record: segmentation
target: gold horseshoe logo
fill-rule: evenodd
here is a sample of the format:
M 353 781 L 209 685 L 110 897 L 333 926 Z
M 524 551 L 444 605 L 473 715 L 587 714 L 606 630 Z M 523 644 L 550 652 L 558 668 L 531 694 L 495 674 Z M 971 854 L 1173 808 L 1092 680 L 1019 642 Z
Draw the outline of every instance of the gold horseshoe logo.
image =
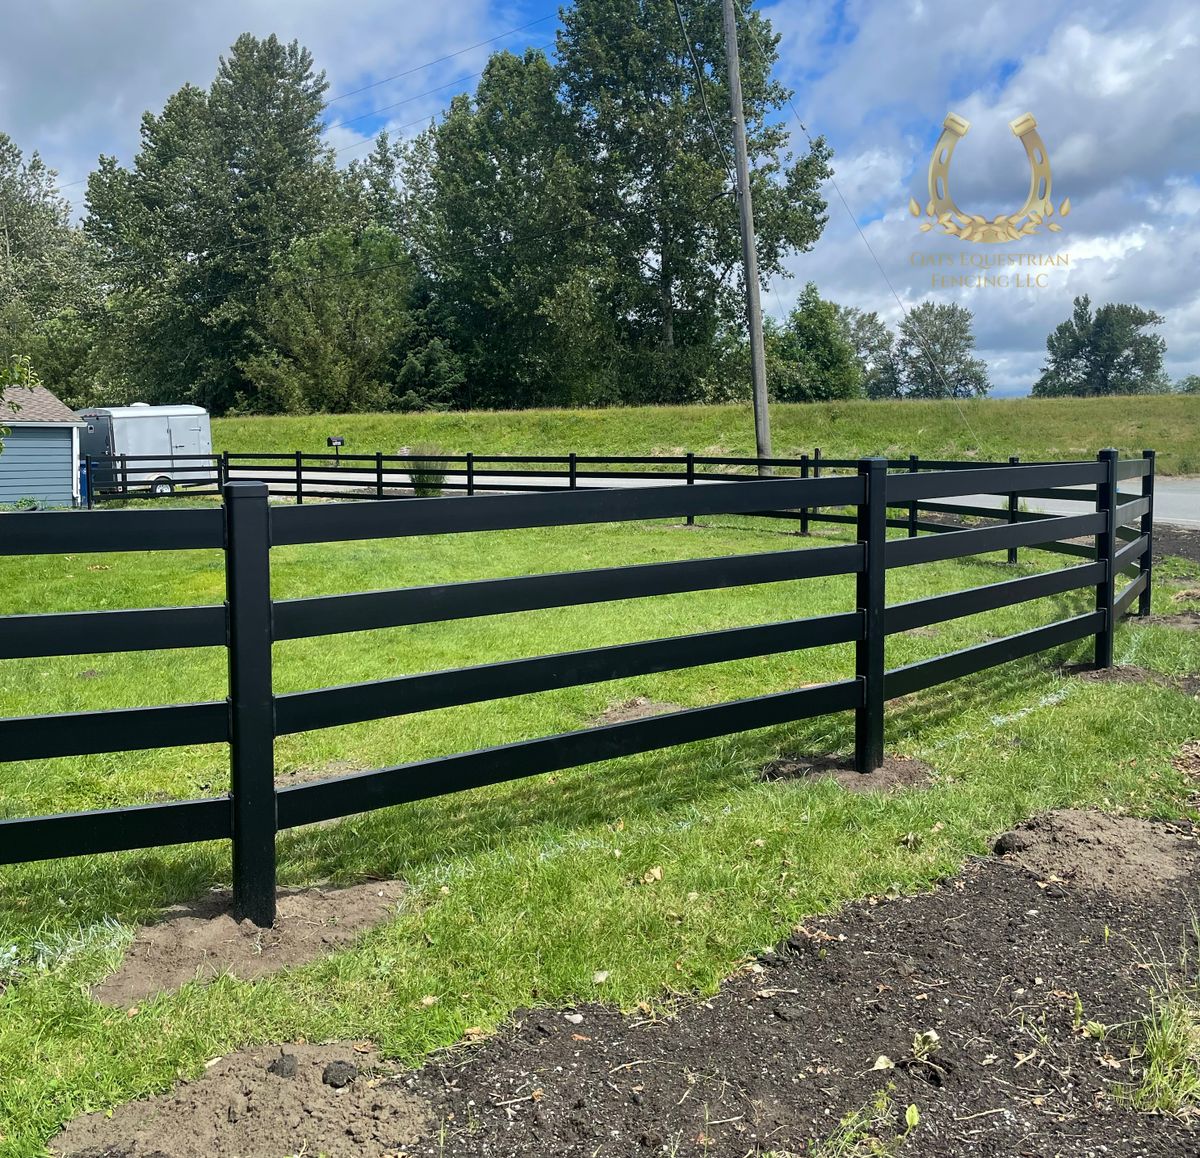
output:
M 1049 158 L 1032 114 L 1027 113 L 1009 123 L 1013 134 L 1022 142 L 1030 165 L 1030 188 L 1024 204 L 1016 213 L 1000 214 L 989 220 L 981 216 L 965 213 L 957 207 L 950 192 L 950 167 L 955 147 L 970 129 L 970 122 L 951 111 L 947 116 L 930 160 L 928 175 L 929 200 L 924 214 L 934 220 L 920 225 L 921 232 L 928 232 L 939 224 L 945 233 L 969 242 L 989 244 L 1009 242 L 1037 232 L 1044 223 L 1051 232 L 1061 231 L 1061 224 L 1047 220 L 1056 213 L 1051 197 L 1052 179 Z M 1061 218 L 1070 214 L 1070 197 L 1064 199 L 1057 212 Z M 915 218 L 923 214 L 915 199 L 910 199 L 909 210 Z

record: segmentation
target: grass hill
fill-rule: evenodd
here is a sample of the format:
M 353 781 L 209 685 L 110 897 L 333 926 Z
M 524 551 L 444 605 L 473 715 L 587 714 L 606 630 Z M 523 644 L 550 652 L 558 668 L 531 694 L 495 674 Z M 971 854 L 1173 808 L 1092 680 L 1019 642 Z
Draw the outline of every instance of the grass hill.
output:
M 851 402 L 772 405 L 774 454 L 787 457 L 819 446 L 828 458 L 877 454 L 994 460 L 1014 455 L 1034 460 L 1091 458 L 1102 447 L 1113 446 L 1128 454 L 1154 447 L 1162 474 L 1200 474 L 1200 396 L 1156 396 L 1095 399 Z M 345 436 L 345 453 L 393 453 L 404 444 L 433 443 L 450 453 L 505 454 L 670 454 L 686 452 L 739 455 L 753 454 L 754 436 L 750 406 L 743 405 L 401 414 L 393 413 L 226 418 L 213 421 L 215 449 L 242 452 L 319 452 L 330 434 Z

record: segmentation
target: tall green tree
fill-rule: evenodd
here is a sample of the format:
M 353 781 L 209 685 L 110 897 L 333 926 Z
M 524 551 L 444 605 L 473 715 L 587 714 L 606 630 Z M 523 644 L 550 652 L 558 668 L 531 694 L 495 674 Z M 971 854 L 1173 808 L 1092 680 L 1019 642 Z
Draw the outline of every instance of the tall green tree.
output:
M 698 84 L 673 4 L 662 0 L 577 0 L 564 14 L 558 41 L 558 76 L 576 132 L 581 166 L 591 176 L 590 199 L 599 244 L 612 266 L 603 288 L 624 352 L 622 395 L 643 401 L 697 398 L 702 380 L 712 375 L 722 329 L 741 328 L 740 239 L 737 210 L 726 164 L 713 138 L 709 113 L 727 158 L 733 154 L 720 5 L 709 0 L 681 0 L 681 8 L 704 80 Z M 740 35 L 741 65 L 761 275 L 764 281 L 781 274 L 785 255 L 811 248 L 827 219 L 819 185 L 829 176 L 830 150 L 821 138 L 797 160 L 787 153 L 789 134 L 779 113 L 790 94 L 770 76 L 779 43 L 766 20 L 746 4 L 749 24 Z
M 201 403 L 219 414 L 235 406 L 255 410 L 254 386 L 244 367 L 265 349 L 255 308 L 269 278 L 274 255 L 319 229 L 329 219 L 338 182 L 331 152 L 320 140 L 325 78 L 314 71 L 311 54 L 297 43 L 244 35 L 238 38 L 207 91 L 187 85 L 169 98 L 161 113 L 143 115 L 140 147 L 131 170 L 104 156 L 88 184 L 86 228 L 108 255 L 107 276 L 113 288 L 112 323 L 118 328 L 127 388 L 148 401 Z
M 422 265 L 465 367 L 465 406 L 514 407 L 596 401 L 603 386 L 601 343 L 611 328 L 605 324 L 605 265 L 590 241 L 591 221 L 586 202 L 586 175 L 573 153 L 571 120 L 558 99 L 558 78 L 543 52 L 530 49 L 521 57 L 505 52 L 493 54 L 473 97 L 456 96 L 445 118 L 412 146 L 407 166 L 407 217 Z
M 808 402 L 856 397 L 861 393 L 861 377 L 853 348 L 840 323 L 836 305 L 820 298 L 816 285 L 810 282 L 804 288 L 784 327 L 772 325 L 768 328 L 768 382 L 773 396 L 779 400 Z
M 1048 359 L 1032 391 L 1034 396 L 1095 396 L 1160 392 L 1168 388 L 1163 366 L 1165 343 L 1162 337 L 1148 331 L 1165 320 L 1161 315 L 1136 305 L 1121 303 L 1107 303 L 1092 311 L 1089 295 L 1075 297 L 1071 318 L 1059 324 L 1047 339 Z
M 258 324 L 266 349 L 244 363 L 260 411 L 284 413 L 446 409 L 457 402 L 462 372 L 438 335 L 431 330 L 417 294 L 418 274 L 399 237 L 375 225 L 358 234 L 343 226 L 298 241 L 275 260 L 270 281 L 258 304 Z
M 990 388 L 985 362 L 973 356 L 975 341 L 972 327 L 973 313 L 957 303 L 940 304 L 925 300 L 909 311 L 901 324 L 895 352 L 900 378 L 900 396 L 919 399 L 966 398 L 986 395 Z
M 1194 374 L 1190 374 L 1179 380 L 1176 386 L 1176 392 L 1189 395 L 1200 395 L 1200 375 Z
M 29 358 L 30 367 L 70 402 L 85 389 L 90 369 L 88 332 L 96 311 L 98 284 L 93 249 L 70 220 L 70 205 L 58 192 L 55 172 L 48 168 L 36 152 L 27 159 L 10 137 L 0 132 L 0 363 L 19 355 Z
M 901 378 L 895 351 L 896 340 L 891 330 L 875 311 L 864 311 L 856 307 L 835 306 L 838 322 L 845 339 L 851 346 L 858 369 L 862 394 L 871 399 L 895 398 L 901 395 Z

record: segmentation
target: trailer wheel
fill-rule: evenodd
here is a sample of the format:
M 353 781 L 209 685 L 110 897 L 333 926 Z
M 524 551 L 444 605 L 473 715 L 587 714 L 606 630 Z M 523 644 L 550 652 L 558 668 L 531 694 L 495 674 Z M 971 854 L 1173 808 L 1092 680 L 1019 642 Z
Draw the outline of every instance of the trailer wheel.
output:
M 151 486 L 151 493 L 155 496 L 164 496 L 174 494 L 174 484 L 172 480 L 164 477 L 160 477 L 153 482 Z

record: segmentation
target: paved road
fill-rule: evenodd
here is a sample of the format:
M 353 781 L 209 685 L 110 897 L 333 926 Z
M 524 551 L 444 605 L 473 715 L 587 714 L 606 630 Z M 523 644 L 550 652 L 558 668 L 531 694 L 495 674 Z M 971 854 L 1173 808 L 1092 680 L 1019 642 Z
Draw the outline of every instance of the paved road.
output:
M 1156 482 L 1155 505 L 1156 522 L 1184 527 L 1200 529 L 1200 477 L 1160 477 Z M 376 480 L 374 472 L 345 470 L 323 472 L 320 482 L 306 467 L 304 487 L 308 490 L 340 490 L 374 489 Z M 1087 505 L 1064 500 L 1025 499 L 1025 509 L 1056 515 L 1086 513 Z M 638 487 L 670 484 L 671 480 L 611 477 L 604 479 L 579 479 L 580 488 Z M 534 482 L 544 485 L 567 487 L 566 478 L 533 479 L 512 474 L 480 478 L 489 485 L 516 488 Z M 971 506 L 1006 507 L 1007 498 L 993 495 L 967 495 L 944 501 L 957 505 Z M 289 472 L 270 472 L 269 479 L 276 489 L 295 488 L 295 475 Z M 448 489 L 465 486 L 465 474 L 449 470 L 446 475 Z M 1136 495 L 1141 480 L 1131 479 L 1122 483 L 1124 491 Z M 253 470 L 247 468 L 231 471 L 234 478 L 256 478 Z M 392 475 L 391 486 L 404 486 L 405 482 Z

